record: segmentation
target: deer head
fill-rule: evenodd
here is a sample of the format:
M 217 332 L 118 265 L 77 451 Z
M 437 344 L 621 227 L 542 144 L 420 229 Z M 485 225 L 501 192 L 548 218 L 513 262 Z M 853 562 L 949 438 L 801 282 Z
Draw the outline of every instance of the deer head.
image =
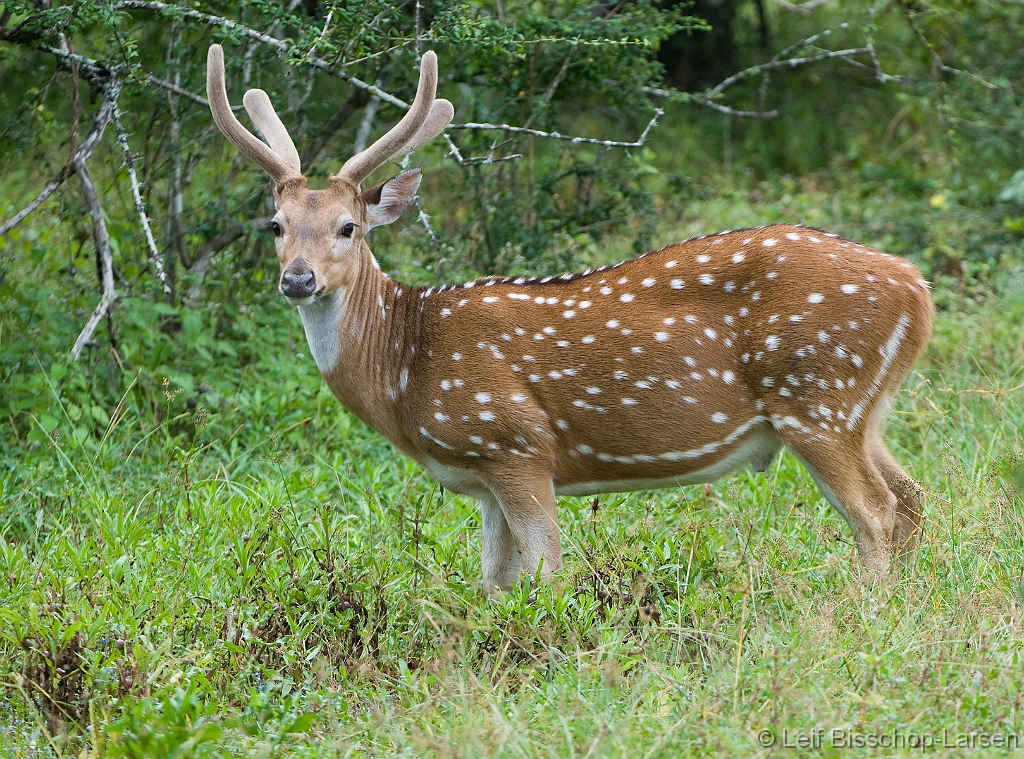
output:
M 267 143 L 254 136 L 235 118 L 226 95 L 222 47 L 214 44 L 208 50 L 207 92 L 214 120 L 227 139 L 271 176 L 276 213 L 270 224 L 281 268 L 279 289 L 292 305 L 307 305 L 351 284 L 361 265 L 374 262 L 364 237 L 372 228 L 394 222 L 412 202 L 422 177 L 419 168 L 404 172 L 368 190 L 361 190 L 360 184 L 375 169 L 394 156 L 407 155 L 439 135 L 455 114 L 451 102 L 435 98 L 437 79 L 437 57 L 431 50 L 422 56 L 419 83 L 414 102 L 402 119 L 376 142 L 347 161 L 324 190 L 308 190 L 295 145 L 263 89 L 250 89 L 242 99 L 245 109 Z

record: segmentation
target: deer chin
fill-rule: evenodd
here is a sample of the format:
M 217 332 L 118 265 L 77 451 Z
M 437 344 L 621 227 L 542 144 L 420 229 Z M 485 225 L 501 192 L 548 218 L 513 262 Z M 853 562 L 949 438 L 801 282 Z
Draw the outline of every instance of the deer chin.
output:
M 285 296 L 285 298 L 290 305 L 298 307 L 299 306 L 308 306 L 313 304 L 317 299 L 317 295 L 313 294 L 305 297 L 300 298 Z

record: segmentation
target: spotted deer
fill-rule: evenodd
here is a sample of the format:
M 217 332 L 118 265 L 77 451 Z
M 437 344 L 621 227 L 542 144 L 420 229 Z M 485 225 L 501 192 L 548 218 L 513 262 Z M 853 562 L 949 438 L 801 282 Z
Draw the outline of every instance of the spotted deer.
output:
M 298 309 L 313 358 L 331 390 L 345 407 L 411 457 L 448 489 L 476 498 L 482 506 L 484 586 L 488 592 L 511 587 L 523 570 L 549 575 L 562 565 L 555 496 L 632 491 L 708 482 L 748 464 L 763 472 L 783 444 L 804 464 L 828 501 L 849 522 L 864 564 L 879 569 L 914 545 L 922 517 L 920 489 L 887 451 L 878 426 L 929 337 L 933 310 L 928 285 L 911 263 L 812 228 L 787 224 L 720 233 L 675 244 L 631 260 L 590 271 L 545 277 L 488 277 L 456 285 L 422 289 L 393 281 L 381 271 L 365 239 L 372 228 L 395 221 L 412 202 L 422 174 L 409 169 L 365 191 L 359 186 L 371 171 L 393 157 L 407 154 L 440 134 L 454 114 L 450 102 L 435 98 L 437 63 L 432 51 L 422 57 L 416 99 L 401 121 L 372 145 L 348 160 L 323 190 L 308 190 L 297 151 L 264 91 L 249 90 L 242 102 L 266 144 L 237 122 L 226 95 L 222 49 L 214 44 L 208 54 L 208 95 L 214 119 L 228 140 L 270 174 L 277 211 L 271 225 L 281 266 L 280 291 Z

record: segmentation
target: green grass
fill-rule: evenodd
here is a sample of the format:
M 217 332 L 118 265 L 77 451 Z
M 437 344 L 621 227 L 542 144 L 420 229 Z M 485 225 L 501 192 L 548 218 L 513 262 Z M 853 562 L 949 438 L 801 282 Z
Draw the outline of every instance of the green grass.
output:
M 528 581 L 500 600 L 488 600 L 479 589 L 479 513 L 470 501 L 443 491 L 333 401 L 303 351 L 297 320 L 277 304 L 265 304 L 269 328 L 252 333 L 254 359 L 205 394 L 127 377 L 121 405 L 94 410 L 73 394 L 59 364 L 39 380 L 45 393 L 28 412 L 35 428 L 12 425 L 0 471 L 0 757 L 266 755 L 327 756 L 663 757 L 770 753 L 757 745 L 761 730 L 780 743 L 821 740 L 821 748 L 788 749 L 802 754 L 849 755 L 827 731 L 953 742 L 959 735 L 1024 737 L 1021 680 L 1024 537 L 1024 378 L 1024 288 L 1011 279 L 998 294 L 976 301 L 941 290 L 934 340 L 899 400 L 886 434 L 899 461 L 928 491 L 926 532 L 919 552 L 906 573 L 879 580 L 857 566 L 848 530 L 791 455 L 782 455 L 765 474 L 740 473 L 712 485 L 586 500 L 560 499 L 566 565 L 549 586 Z M 964 756 L 963 749 L 939 747 L 932 754 Z M 986 757 L 1012 752 L 977 748 Z

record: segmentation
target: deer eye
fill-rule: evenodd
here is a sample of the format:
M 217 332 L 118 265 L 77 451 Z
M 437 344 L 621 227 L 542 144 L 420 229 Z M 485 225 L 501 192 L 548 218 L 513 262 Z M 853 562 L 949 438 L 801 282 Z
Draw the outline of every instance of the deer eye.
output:
M 282 229 L 280 224 L 276 220 L 272 220 L 269 225 L 270 229 L 277 238 L 282 234 Z
M 357 225 L 353 222 L 349 221 L 344 224 L 339 231 L 339 233 L 342 237 L 349 238 L 353 235 L 354 230 Z

